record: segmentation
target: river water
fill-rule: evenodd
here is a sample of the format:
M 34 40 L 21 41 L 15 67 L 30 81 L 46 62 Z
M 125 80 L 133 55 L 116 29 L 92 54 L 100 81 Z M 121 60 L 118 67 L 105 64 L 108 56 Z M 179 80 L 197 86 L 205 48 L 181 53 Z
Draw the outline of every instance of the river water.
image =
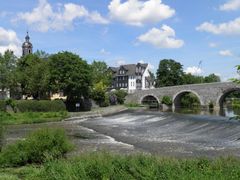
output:
M 185 114 L 145 110 L 128 110 L 126 111 L 109 116 L 86 119 L 76 118 L 74 120 L 55 123 L 36 124 L 30 125 L 9 126 L 6 132 L 6 144 L 25 137 L 27 133 L 36 129 L 44 127 L 62 127 L 66 129 L 68 135 L 76 147 L 74 154 L 78 154 L 83 152 L 106 151 L 121 153 L 132 153 L 139 152 L 155 154 L 163 156 L 190 157 L 208 156 L 206 157 L 227 156 L 231 155 L 240 156 L 240 122 L 235 120 L 231 120 L 227 117 L 212 115 L 201 114 L 201 115 Z
M 138 151 L 167 156 L 181 156 L 185 157 L 200 156 L 227 156 L 229 155 L 240 156 L 240 123 L 237 121 L 232 121 L 225 117 L 204 115 L 187 115 L 155 111 L 146 111 L 140 110 L 138 111 L 128 111 L 107 117 L 87 120 L 80 123 L 80 125 L 91 129 L 97 132 L 106 135 L 126 144 L 130 147 L 132 147 Z

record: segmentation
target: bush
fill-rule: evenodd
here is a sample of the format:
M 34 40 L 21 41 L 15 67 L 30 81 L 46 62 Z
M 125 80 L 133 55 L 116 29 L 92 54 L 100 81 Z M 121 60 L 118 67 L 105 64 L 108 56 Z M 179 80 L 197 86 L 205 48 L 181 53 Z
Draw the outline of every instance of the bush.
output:
M 104 101 L 99 104 L 100 107 L 108 107 L 110 104 L 110 98 L 108 94 L 106 92 L 104 96 Z
M 8 99 L 5 101 L 6 105 L 6 106 L 10 106 L 15 113 L 16 111 L 16 102 L 12 99 Z
M 18 140 L 15 144 L 9 145 L 3 149 L 0 155 L 0 166 L 5 167 L 18 166 L 22 166 L 31 163 L 42 163 L 50 159 L 56 159 L 64 156 L 67 152 L 71 150 L 73 146 L 69 141 L 63 129 L 41 129 L 31 134 L 24 140 Z
M 21 101 L 16 101 L 16 108 L 21 112 L 55 112 L 66 111 L 66 107 L 63 101 L 61 100 L 56 100 L 52 101 L 48 100 L 39 100 L 41 101 L 33 100 L 19 100 Z
M 172 105 L 173 102 L 172 101 L 171 97 L 167 96 L 163 96 L 161 103 L 169 106 Z
M 117 102 L 120 104 L 124 104 L 125 98 L 126 97 L 128 93 L 126 91 L 122 90 L 118 90 L 113 93 L 115 94 L 117 98 Z
M 180 103 L 181 107 L 192 108 L 200 107 L 200 105 L 201 105 L 199 100 L 197 96 L 195 94 L 191 93 L 186 93 L 188 94 L 183 95 L 180 101 Z
M 5 112 L 6 110 L 6 102 L 4 100 L 0 100 L 0 113 L 1 111 Z

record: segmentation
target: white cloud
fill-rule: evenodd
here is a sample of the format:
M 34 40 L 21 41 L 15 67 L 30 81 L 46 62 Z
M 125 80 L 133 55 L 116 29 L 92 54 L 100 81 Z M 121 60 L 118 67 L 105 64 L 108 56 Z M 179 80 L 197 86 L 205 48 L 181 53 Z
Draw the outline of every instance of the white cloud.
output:
M 148 23 L 156 23 L 168 18 L 172 17 L 175 13 L 175 10 L 164 4 L 163 4 L 161 0 L 149 0 L 145 1 L 139 0 L 128 0 L 124 2 L 121 2 L 121 0 L 112 0 L 109 5 L 108 7 L 110 12 L 110 16 L 112 19 L 120 21 L 130 25 L 141 26 Z
M 210 44 L 209 42 L 209 47 L 214 48 L 215 48 L 219 45 L 216 43 L 211 42 Z
M 20 56 L 21 54 L 21 47 L 20 43 L 21 45 L 19 38 L 17 36 L 16 32 L 12 30 L 8 30 L 1 27 L 0 28 L 0 53 L 3 54 L 6 50 L 10 50 L 14 52 L 15 55 Z
M 221 50 L 220 52 L 219 50 L 219 55 L 224 56 L 233 56 L 233 53 L 229 50 Z
M 170 27 L 166 25 L 163 25 L 160 29 L 154 28 L 153 28 L 146 33 L 142 35 L 141 35 L 137 38 L 139 42 L 147 43 L 159 48 L 179 48 L 183 46 L 184 45 L 184 41 L 179 39 L 175 39 L 175 31 Z
M 116 62 L 117 66 L 120 66 L 126 64 L 126 61 L 124 60 L 119 60 Z
M 107 51 L 103 48 L 103 49 L 100 50 L 100 54 L 105 55 L 109 55 L 111 53 Z
M 62 4 L 58 4 L 56 9 L 58 10 L 54 11 L 52 6 L 48 2 L 47 0 L 39 0 L 39 5 L 30 12 L 22 12 L 17 14 L 17 18 L 13 19 L 13 22 L 24 21 L 26 22 L 26 24 L 32 27 L 36 30 L 41 32 L 45 32 L 49 30 L 62 30 L 66 28 L 70 28 L 72 27 L 75 20 L 80 19 L 84 19 L 84 20 L 89 22 L 101 24 L 105 24 L 110 23 L 97 12 L 90 12 L 83 6 L 71 3 Z
M 190 67 L 186 67 L 188 68 L 184 71 L 187 73 L 189 73 L 193 75 L 198 75 L 203 73 L 203 70 L 201 68 L 194 66 Z
M 235 11 L 240 9 L 240 0 L 230 0 L 225 3 L 226 4 L 221 5 L 219 9 L 223 11 Z
M 227 35 L 240 35 L 240 17 L 228 22 L 218 24 L 214 24 L 209 22 L 205 22 L 196 28 L 199 31 L 203 31 L 211 33 L 218 35 L 222 34 Z

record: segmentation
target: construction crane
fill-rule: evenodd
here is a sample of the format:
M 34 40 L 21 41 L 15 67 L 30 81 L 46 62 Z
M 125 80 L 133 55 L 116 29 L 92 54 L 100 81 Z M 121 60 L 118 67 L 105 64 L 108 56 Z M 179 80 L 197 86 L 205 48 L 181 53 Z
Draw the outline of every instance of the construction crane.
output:
M 202 69 L 202 65 L 203 61 L 201 59 L 198 65 L 198 69 Z

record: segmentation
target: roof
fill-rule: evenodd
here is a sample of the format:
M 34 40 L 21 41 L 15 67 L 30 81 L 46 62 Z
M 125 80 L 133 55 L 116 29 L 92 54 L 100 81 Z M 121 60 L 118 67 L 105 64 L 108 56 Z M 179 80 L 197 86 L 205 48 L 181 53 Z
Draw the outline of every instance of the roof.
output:
M 126 71 L 127 72 L 123 75 L 131 76 L 132 74 L 132 76 L 136 74 L 136 67 L 140 65 L 142 67 L 147 68 L 148 64 L 146 63 L 143 64 L 139 63 L 137 64 L 130 64 L 122 65 L 119 67 L 110 67 L 110 68 L 113 72 L 114 74 L 113 75 L 117 76 L 120 69 L 120 68 L 124 68 Z

